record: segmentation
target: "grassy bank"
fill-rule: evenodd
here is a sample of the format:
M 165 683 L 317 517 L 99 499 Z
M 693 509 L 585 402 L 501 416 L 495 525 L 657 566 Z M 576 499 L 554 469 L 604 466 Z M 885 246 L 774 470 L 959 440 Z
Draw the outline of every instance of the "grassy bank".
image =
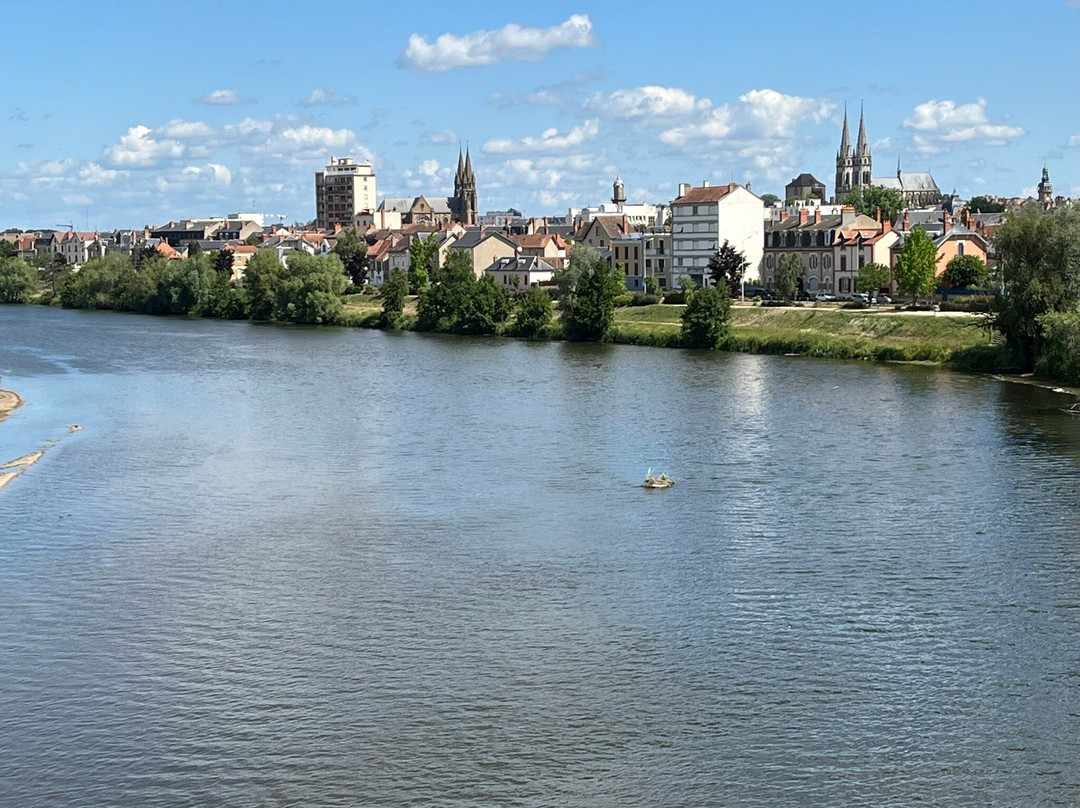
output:
M 970 353 L 998 353 L 989 344 L 989 336 L 976 317 L 939 316 L 882 310 L 849 310 L 806 308 L 770 308 L 737 306 L 733 308 L 731 334 L 723 347 L 730 351 L 771 354 L 796 354 L 821 357 L 886 361 L 916 361 L 951 362 Z M 660 305 L 617 310 L 613 341 L 632 344 L 669 345 L 677 344 L 682 306 Z
M 1010 368 L 999 347 L 992 345 L 979 317 L 899 312 L 891 309 L 853 310 L 814 308 L 772 308 L 737 306 L 732 308 L 732 329 L 724 348 L 729 351 L 768 354 L 796 354 L 827 358 L 905 361 L 951 362 L 964 369 L 999 372 Z M 682 305 L 653 305 L 615 309 L 615 324 L 608 338 L 613 343 L 679 348 Z M 378 327 L 380 310 L 378 298 L 350 295 L 341 323 L 354 326 Z M 411 299 L 406 308 L 403 326 L 409 328 L 416 305 Z M 560 337 L 557 321 L 553 329 L 555 339 Z

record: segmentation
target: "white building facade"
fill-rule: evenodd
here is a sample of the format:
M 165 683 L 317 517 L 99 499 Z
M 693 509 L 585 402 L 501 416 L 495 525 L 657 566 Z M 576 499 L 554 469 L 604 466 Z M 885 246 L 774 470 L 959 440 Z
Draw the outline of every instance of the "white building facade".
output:
M 679 196 L 671 203 L 671 245 L 672 284 L 677 286 L 685 279 L 691 280 L 700 288 L 708 283 L 708 262 L 725 240 L 745 256 L 748 263 L 746 278 L 758 277 L 764 252 L 764 205 L 761 199 L 737 182 L 713 187 L 707 182 L 700 187 L 692 187 L 688 184 L 679 184 Z

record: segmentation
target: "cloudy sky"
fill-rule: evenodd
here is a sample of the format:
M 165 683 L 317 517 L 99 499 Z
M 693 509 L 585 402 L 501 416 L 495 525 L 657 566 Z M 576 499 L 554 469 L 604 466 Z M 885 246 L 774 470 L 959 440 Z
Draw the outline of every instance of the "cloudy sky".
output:
M 407 4 L 222 0 L 174 3 L 100 1 L 26 3 L 24 24 L 9 25 L 0 60 L 6 81 L 0 131 L 0 227 L 112 228 L 251 209 L 304 222 L 314 217 L 313 175 L 334 155 L 374 161 L 380 195 L 450 194 L 459 142 L 471 145 L 482 211 L 513 206 L 535 215 L 606 200 L 616 171 L 621 172 L 631 201 L 669 201 L 680 181 L 752 181 L 755 191 L 781 193 L 790 177 L 807 170 L 831 187 L 844 104 L 855 119 L 864 104 L 876 173 L 930 169 L 943 190 L 1011 195 L 1032 192 L 1045 162 L 1058 193 L 1080 194 L 1079 0 L 986 0 L 977 4 L 911 2 L 906 4 L 755 2 L 732 0 L 653 5 L 597 2 Z

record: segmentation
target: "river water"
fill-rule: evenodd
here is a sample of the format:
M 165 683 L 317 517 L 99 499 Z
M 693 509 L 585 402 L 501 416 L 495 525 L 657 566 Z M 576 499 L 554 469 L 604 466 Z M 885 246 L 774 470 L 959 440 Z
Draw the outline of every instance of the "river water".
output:
M 0 805 L 118 805 L 565 806 L 1080 805 L 1080 420 L 1060 412 L 1072 399 L 1048 391 L 927 368 L 639 348 L 442 337 L 0 307 L 0 376 L 28 402 L 0 426 L 0 463 L 59 439 L 40 461 L 0 493 Z M 666 492 L 637 488 L 649 466 L 679 480 Z

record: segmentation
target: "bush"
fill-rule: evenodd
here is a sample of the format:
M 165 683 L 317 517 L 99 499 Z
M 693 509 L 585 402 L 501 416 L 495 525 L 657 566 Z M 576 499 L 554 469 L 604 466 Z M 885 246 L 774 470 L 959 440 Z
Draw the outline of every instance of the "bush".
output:
M 993 300 L 992 296 L 984 295 L 979 296 L 961 297 L 945 301 L 940 304 L 940 310 L 948 312 L 963 312 L 986 313 L 990 312 Z
M 1038 375 L 1070 384 L 1080 384 L 1080 313 L 1071 312 L 1067 313 L 1049 313 L 1038 318 L 1042 332 L 1038 344 L 1035 371 Z
M 729 328 L 731 302 L 729 292 L 726 285 L 722 284 L 714 287 L 708 287 L 696 291 L 690 295 L 687 305 L 681 316 L 681 335 L 683 343 L 686 347 L 715 349 L 727 335 Z
M 543 289 L 532 287 L 520 298 L 517 304 L 516 318 L 513 331 L 513 335 L 531 339 L 538 339 L 543 337 L 549 330 L 552 320 L 552 305 L 551 296 Z
M 634 294 L 635 293 L 627 292 L 615 296 L 614 301 L 614 306 L 618 308 L 633 306 Z
M 0 303 L 27 303 L 37 290 L 37 271 L 24 260 L 16 257 L 0 259 Z
M 686 303 L 687 292 L 681 289 L 666 291 L 661 302 L 665 304 L 682 305 Z

